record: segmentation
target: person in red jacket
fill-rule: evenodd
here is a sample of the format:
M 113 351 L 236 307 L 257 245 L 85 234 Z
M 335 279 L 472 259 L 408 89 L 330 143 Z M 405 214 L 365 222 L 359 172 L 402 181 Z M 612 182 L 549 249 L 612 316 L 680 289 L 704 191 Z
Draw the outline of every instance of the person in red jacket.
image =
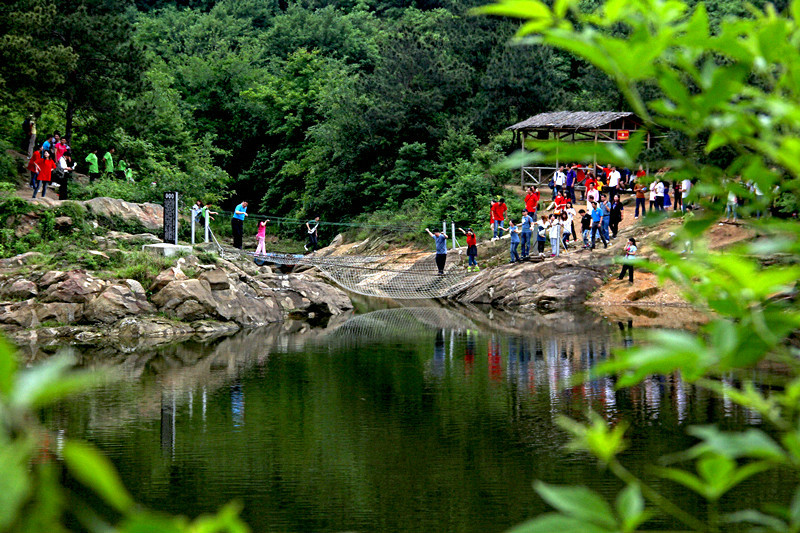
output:
M 503 198 L 501 198 L 492 206 L 492 215 L 494 220 L 493 225 L 493 239 L 499 238 L 501 234 L 498 230 L 498 228 L 503 228 L 505 215 L 507 208 Z
M 535 219 L 536 217 L 536 213 L 539 201 L 540 201 L 540 194 L 537 187 L 529 187 L 529 188 L 524 200 L 526 208 L 528 215 Z
M 33 194 L 32 198 L 36 198 L 37 193 L 41 184 L 42 186 L 42 197 L 45 197 L 48 183 L 51 181 L 51 173 L 56 167 L 56 163 L 51 159 L 49 151 L 43 151 L 43 158 L 38 162 L 39 171 L 35 185 L 33 189 Z
M 40 167 L 39 163 L 42 160 L 41 155 L 41 149 L 39 148 L 34 151 L 28 163 L 27 168 L 31 174 L 30 188 L 34 188 L 36 184 L 36 179 L 38 175 Z

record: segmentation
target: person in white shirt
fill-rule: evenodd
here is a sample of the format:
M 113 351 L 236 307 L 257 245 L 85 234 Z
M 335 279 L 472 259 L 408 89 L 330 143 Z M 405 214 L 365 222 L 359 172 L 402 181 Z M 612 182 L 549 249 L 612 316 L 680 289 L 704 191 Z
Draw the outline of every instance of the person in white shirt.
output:
M 613 165 L 609 174 L 608 183 L 608 197 L 613 198 L 618 192 L 621 177 L 619 172 Z
M 555 174 L 553 180 L 554 184 L 553 197 L 554 201 L 558 193 L 562 191 L 565 185 L 566 179 L 566 174 L 563 172 L 564 168 L 562 165 Z
M 685 212 L 687 208 L 687 198 L 689 194 L 692 187 L 692 183 L 690 179 L 687 178 L 682 181 L 681 186 L 682 207 L 682 211 Z
M 659 177 L 656 181 L 655 196 L 656 210 L 660 211 L 664 211 L 664 184 Z
M 657 181 L 653 181 L 649 187 L 649 213 L 652 213 L 655 208 L 656 210 L 656 191 Z

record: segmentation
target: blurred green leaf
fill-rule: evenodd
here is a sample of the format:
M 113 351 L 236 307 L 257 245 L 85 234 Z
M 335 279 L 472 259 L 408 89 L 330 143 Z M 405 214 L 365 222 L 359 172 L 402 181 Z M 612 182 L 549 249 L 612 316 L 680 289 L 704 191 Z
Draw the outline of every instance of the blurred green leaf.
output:
M 11 394 L 17 370 L 17 364 L 16 357 L 13 350 L 4 339 L 0 339 L 0 398 Z
M 611 507 L 604 499 L 588 488 L 577 486 L 557 486 L 538 481 L 534 485 L 535 490 L 545 501 L 563 514 L 586 523 L 590 523 L 611 530 L 616 529 L 616 522 Z
M 12 443 L 7 440 L 5 435 L 0 434 L 0 531 L 6 531 L 18 518 L 22 507 L 31 490 L 31 479 L 28 474 L 28 467 L 27 463 L 32 449 L 32 442 L 24 440 L 18 440 Z
M 75 359 L 68 355 L 54 357 L 41 364 L 19 372 L 10 403 L 13 408 L 37 408 L 74 393 L 84 391 L 100 382 L 100 374 L 96 372 L 80 371 L 70 371 Z
M 507 532 L 510 533 L 543 533 L 566 532 L 597 533 L 608 533 L 614 530 L 609 529 L 571 517 L 553 513 L 544 514 L 534 519 L 514 527 Z
M 63 448 L 63 457 L 71 473 L 82 483 L 93 490 L 106 502 L 119 511 L 124 512 L 129 511 L 134 503 L 121 481 L 118 474 L 109 460 L 93 447 L 87 444 L 74 441 L 68 441 Z

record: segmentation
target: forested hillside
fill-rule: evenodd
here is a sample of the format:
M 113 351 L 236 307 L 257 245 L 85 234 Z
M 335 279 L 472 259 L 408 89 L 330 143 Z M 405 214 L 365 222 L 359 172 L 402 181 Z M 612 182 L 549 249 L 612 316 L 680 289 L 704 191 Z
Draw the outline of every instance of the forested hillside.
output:
M 11 146 L 19 145 L 22 121 L 28 113 L 42 113 L 38 121 L 39 143 L 45 132 L 58 130 L 70 137 L 79 162 L 88 149 L 116 146 L 117 154 L 135 166 L 136 184 L 100 180 L 91 192 L 141 201 L 159 199 L 165 190 L 180 189 L 186 199 L 201 197 L 227 205 L 246 197 L 256 212 L 301 217 L 317 214 L 329 220 L 347 220 L 372 211 L 419 213 L 433 222 L 444 218 L 470 221 L 501 184 L 515 176 L 491 168 L 517 145 L 503 128 L 534 113 L 555 109 L 620 110 L 626 105 L 613 84 L 584 62 L 549 48 L 509 44 L 519 24 L 507 19 L 471 16 L 468 11 L 481 0 L 349 0 L 290 2 L 283 0 L 13 0 L 0 7 L 0 133 Z M 724 1 L 708 3 L 713 18 L 745 11 L 744 2 Z

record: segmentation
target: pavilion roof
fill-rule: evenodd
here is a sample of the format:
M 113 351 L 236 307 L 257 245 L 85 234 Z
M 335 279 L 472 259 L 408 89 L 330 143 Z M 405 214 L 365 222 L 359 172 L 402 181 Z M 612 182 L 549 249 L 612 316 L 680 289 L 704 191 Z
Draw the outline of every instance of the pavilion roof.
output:
M 598 129 L 622 118 L 632 117 L 637 122 L 642 122 L 633 112 L 614 112 L 606 111 L 594 112 L 580 111 L 576 112 L 570 111 L 558 111 L 538 114 L 507 128 L 509 130 L 538 129 Z

